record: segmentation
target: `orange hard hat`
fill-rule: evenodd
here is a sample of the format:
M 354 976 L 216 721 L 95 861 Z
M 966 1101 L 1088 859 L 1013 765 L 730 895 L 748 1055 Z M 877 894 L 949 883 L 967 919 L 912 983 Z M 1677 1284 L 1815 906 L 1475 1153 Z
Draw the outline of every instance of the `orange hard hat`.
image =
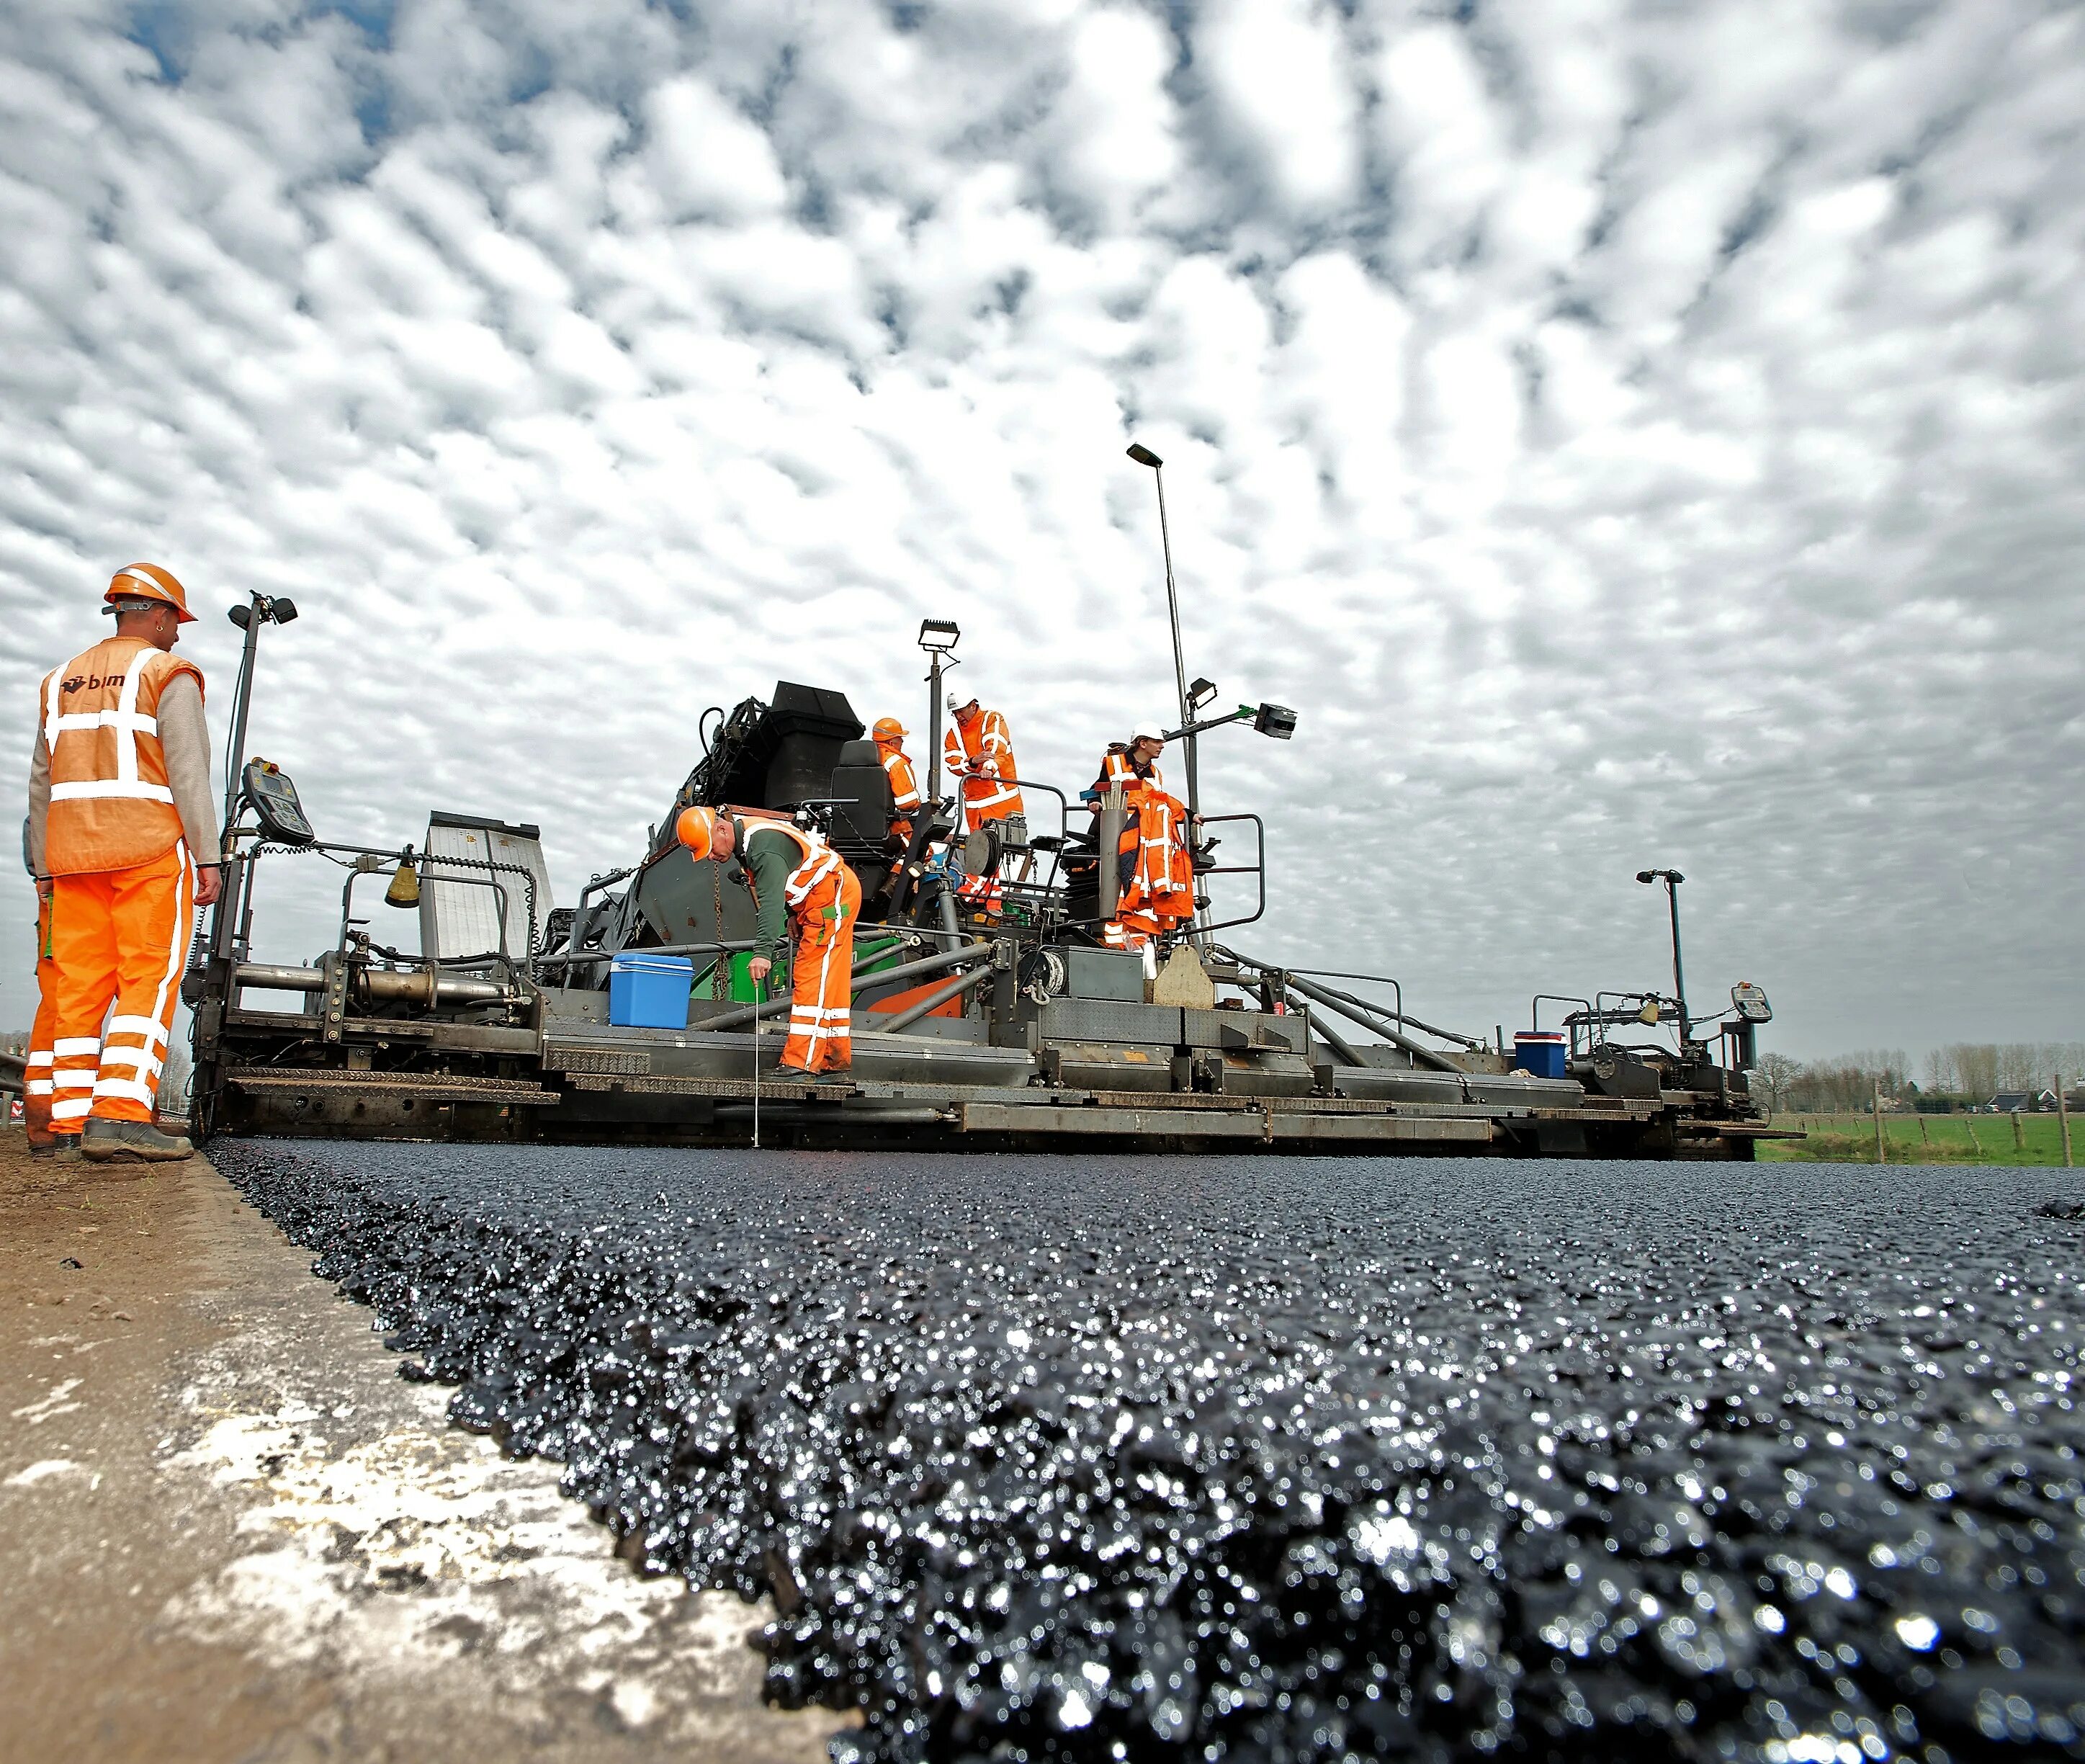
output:
M 878 720 L 873 725 L 872 733 L 874 739 L 879 742 L 899 740 L 908 733 L 894 717 L 885 717 Z
M 185 590 L 176 577 L 161 566 L 138 562 L 125 567 L 115 573 L 104 597 L 106 602 L 135 598 L 149 599 L 172 605 L 176 611 L 178 623 L 194 623 L 194 616 L 188 610 Z
M 677 818 L 676 829 L 677 837 L 695 861 L 710 856 L 714 840 L 714 832 L 719 818 L 716 811 L 710 808 L 696 806 L 684 810 Z

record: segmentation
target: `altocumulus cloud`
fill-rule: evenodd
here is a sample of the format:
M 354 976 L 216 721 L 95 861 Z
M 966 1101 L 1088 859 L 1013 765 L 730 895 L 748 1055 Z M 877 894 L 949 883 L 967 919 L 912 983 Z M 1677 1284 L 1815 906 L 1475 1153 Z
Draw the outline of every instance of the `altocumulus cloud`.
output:
M 1212 742 L 1212 805 L 1265 807 L 1280 855 L 1261 947 L 1398 972 L 1416 1008 L 1476 1027 L 1519 1019 L 1528 993 L 1658 981 L 1663 926 L 1638 865 L 1685 869 L 1696 992 L 1749 976 L 1776 993 L 1783 1048 L 2079 1033 L 2081 489 L 2085 15 L 2045 1 L 1409 3 L 653 5 L 499 0 L 119 6 L 33 0 L 0 16 L 0 599 L 6 622 L 0 741 L 25 754 L 34 678 L 98 633 L 92 601 L 110 567 L 142 555 L 174 565 L 206 602 L 193 639 L 222 722 L 235 650 L 221 607 L 251 587 L 295 594 L 306 618 L 270 640 L 251 745 L 295 771 L 321 824 L 343 836 L 413 836 L 431 804 L 540 820 L 567 899 L 589 869 L 627 860 L 694 754 L 696 714 L 783 677 L 843 683 L 862 712 L 922 714 L 915 620 L 958 618 L 968 682 L 1011 712 L 1026 768 L 1079 788 L 1106 738 L 1171 697 L 1149 479 L 1121 457 L 1132 435 L 1166 455 L 1194 669 L 1303 711 L 1297 742 Z M 306 957 L 328 936 L 333 886 L 310 873 L 263 920 L 272 954 Z M 29 895 L 6 891 L 4 1019 L 28 1017 Z

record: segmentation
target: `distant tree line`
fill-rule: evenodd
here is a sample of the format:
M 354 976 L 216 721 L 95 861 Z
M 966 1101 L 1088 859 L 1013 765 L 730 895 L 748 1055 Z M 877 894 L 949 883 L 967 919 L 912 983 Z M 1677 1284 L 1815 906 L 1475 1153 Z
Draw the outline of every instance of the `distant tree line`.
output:
M 1773 1112 L 1821 1114 L 1868 1110 L 1879 1087 L 1884 1099 L 1905 1106 L 1947 1103 L 1981 1106 L 1999 1094 L 2049 1090 L 2060 1072 L 2068 1092 L 2085 1079 L 2085 1042 L 1951 1044 L 1927 1053 L 1920 1078 L 1913 1079 L 1912 1063 L 1902 1049 L 1868 1049 L 1803 1063 L 1779 1053 L 1764 1054 L 1752 1078 L 1755 1095 Z
M 1878 1083 L 1886 1098 L 1901 1098 L 1909 1081 L 1910 1064 L 1902 1049 L 1869 1049 L 1803 1063 L 1776 1052 L 1763 1056 L 1753 1076 L 1754 1089 L 1768 1107 L 1777 1112 L 1826 1113 L 1870 1109 Z
M 2058 1043 L 1955 1044 L 1934 1049 L 1926 1057 L 1923 1087 L 1926 1090 L 1964 1095 L 1982 1101 L 1999 1092 L 2038 1090 L 2052 1087 L 2056 1073 L 2062 1073 L 2066 1090 L 2085 1076 L 2085 1042 Z

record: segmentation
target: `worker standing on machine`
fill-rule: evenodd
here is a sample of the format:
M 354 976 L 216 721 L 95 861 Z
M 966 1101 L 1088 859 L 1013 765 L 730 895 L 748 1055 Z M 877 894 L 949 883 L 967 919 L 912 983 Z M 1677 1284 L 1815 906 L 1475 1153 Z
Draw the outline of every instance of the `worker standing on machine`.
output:
M 1027 840 L 1024 804 L 1006 720 L 1000 711 L 983 712 L 975 696 L 964 704 L 951 703 L 952 721 L 944 735 L 943 759 L 953 780 L 960 779 L 964 819 L 962 831 L 968 833 L 992 821 L 1013 823 L 1001 829 L 1005 843 L 1025 848 Z
M 51 1128 L 62 1149 L 76 1147 L 91 1160 L 185 1158 L 192 1149 L 186 1137 L 163 1133 L 156 1125 L 156 1096 L 197 908 L 215 902 L 220 883 L 202 672 L 172 655 L 180 624 L 193 622 L 181 583 L 162 567 L 138 563 L 116 572 L 104 597 L 116 632 L 45 677 L 30 774 L 30 859 L 47 912 L 57 997 L 53 1032 Z
M 779 818 L 693 806 L 681 813 L 676 834 L 694 858 L 726 862 L 737 854 L 752 890 L 757 913 L 757 943 L 748 976 L 763 984 L 782 951 L 790 923 L 795 929 L 789 1032 L 776 1070 L 798 1077 L 843 1073 L 851 1065 L 851 1005 L 854 932 L 861 901 L 860 885 L 853 871 L 817 833 Z
M 1139 724 L 1127 743 L 1110 744 L 1091 795 L 1098 814 L 1102 793 L 1119 785 L 1123 789 L 1126 816 L 1116 849 L 1119 895 L 1116 915 L 1103 927 L 1103 942 L 1109 948 L 1133 950 L 1192 918 L 1195 911 L 1192 862 L 1188 842 L 1188 817 L 1185 805 L 1167 793 L 1157 762 L 1164 748 L 1164 733 L 1156 723 Z
M 922 808 L 923 800 L 911 763 L 902 746 L 907 732 L 895 718 L 884 717 L 873 725 L 873 733 L 878 755 L 892 791 L 892 814 L 888 827 L 889 835 L 896 842 L 900 856 L 909 844 L 913 833 L 913 817 Z
M 50 1127 L 57 989 L 56 966 L 51 950 L 49 900 L 40 887 L 36 931 L 38 1001 L 26 1054 L 23 1119 L 32 1156 L 48 1156 L 61 1150 Z M 30 848 L 30 820 L 25 817 L 23 827 L 23 852 L 25 866 L 33 883 L 36 873 Z M 65 1149 L 68 1158 L 78 1156 L 77 1142 L 70 1142 Z

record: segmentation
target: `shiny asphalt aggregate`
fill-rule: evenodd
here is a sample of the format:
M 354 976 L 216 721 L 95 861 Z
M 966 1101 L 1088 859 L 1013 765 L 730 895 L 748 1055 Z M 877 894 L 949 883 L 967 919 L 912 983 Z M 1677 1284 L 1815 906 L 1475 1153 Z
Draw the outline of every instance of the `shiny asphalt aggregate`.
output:
M 1463 1758 L 1835 1760 L 2085 1755 L 2085 1423 L 2079 1413 L 2085 1224 L 2053 1216 L 2080 1188 L 2067 1171 L 1349 1159 L 928 1157 L 243 1141 L 211 1148 L 219 1167 L 393 1332 L 410 1374 L 456 1384 L 455 1420 L 565 1464 L 565 1488 L 612 1527 L 634 1562 L 778 1601 L 766 1642 L 770 1697 L 864 1715 L 834 1745 L 843 1758 Z

